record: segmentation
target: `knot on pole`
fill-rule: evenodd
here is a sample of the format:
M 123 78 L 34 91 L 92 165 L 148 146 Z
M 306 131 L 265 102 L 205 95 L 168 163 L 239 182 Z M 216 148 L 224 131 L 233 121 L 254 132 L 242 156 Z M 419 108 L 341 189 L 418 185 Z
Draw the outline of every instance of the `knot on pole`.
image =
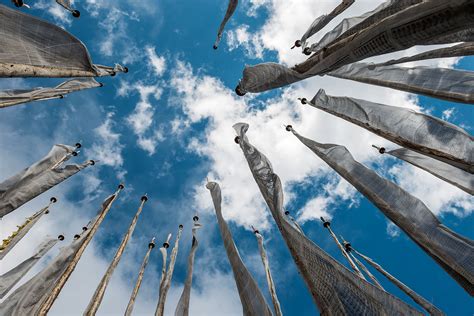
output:
M 323 226 L 326 228 L 330 227 L 330 222 L 325 220 L 323 217 L 320 217 L 321 221 L 323 222 Z
M 237 144 L 241 143 L 240 142 L 240 138 L 241 137 L 237 136 L 234 138 L 234 142 Z

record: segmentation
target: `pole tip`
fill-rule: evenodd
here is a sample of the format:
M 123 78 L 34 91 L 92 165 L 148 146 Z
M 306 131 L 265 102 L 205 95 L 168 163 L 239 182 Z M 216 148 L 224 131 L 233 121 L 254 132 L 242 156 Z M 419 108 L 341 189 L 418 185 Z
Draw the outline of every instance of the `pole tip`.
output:
M 302 44 L 301 40 L 296 40 L 294 44 L 295 47 L 301 47 L 302 45 Z
M 75 144 L 75 147 L 79 149 L 80 148 L 82 147 L 82 144 L 78 142 L 78 143 Z
M 99 82 L 99 87 L 103 87 L 105 85 L 101 82 Z
M 236 94 L 239 96 L 244 96 L 246 93 L 241 90 L 240 85 L 237 85 L 235 89 Z
M 89 159 L 89 163 L 90 165 L 94 165 L 97 163 L 95 161 L 91 159 L 90 161 Z
M 285 129 L 287 129 L 285 130 L 289 132 L 292 131 L 292 125 L 286 125 Z
M 58 237 L 58 240 L 63 241 L 65 239 L 64 235 L 60 234 Z
M 299 99 L 301 103 L 304 104 L 308 104 L 308 102 L 306 98 L 298 98 L 298 101 Z
M 79 234 L 75 234 L 74 237 L 75 241 L 76 240 L 80 238 L 80 235 Z
M 181 230 L 185 227 L 181 224 L 179 226 L 180 231 Z
M 51 197 L 50 200 L 51 203 L 56 203 L 57 202 L 57 198 L 55 197 Z
M 148 200 L 148 198 L 146 194 L 141 197 L 141 201 L 147 202 Z
M 72 13 L 73 17 L 78 18 L 80 17 L 80 11 L 76 10 L 73 10 Z
M 325 220 L 323 217 L 320 217 L 321 221 L 323 222 L 323 226 L 326 228 L 328 228 L 330 226 L 330 222 Z
M 193 215 L 193 221 L 195 222 L 199 221 L 199 216 L 195 215 L 194 217 Z
M 309 47 L 305 47 L 307 48 L 304 48 L 303 53 L 308 56 L 311 55 L 311 51 Z
M 170 245 L 169 244 L 168 242 L 164 242 L 163 245 L 164 248 L 167 249 L 168 249 Z
M 123 186 L 125 185 L 121 183 L 118 185 L 118 189 L 121 190 L 122 190 L 126 187 Z
M 288 216 L 290 213 L 289 211 L 285 211 L 284 214 Z
M 237 144 L 239 144 L 240 140 L 240 138 L 241 137 L 237 136 L 234 138 L 234 142 Z
M 78 154 L 78 153 L 74 151 L 75 152 L 70 153 L 73 155 L 71 156 L 77 156 Z
M 148 245 L 149 248 L 153 249 L 155 246 L 155 239 L 154 236 Z
M 213 45 L 213 49 L 216 50 L 218 49 L 218 46 L 217 45 Z
M 89 228 L 85 226 L 83 227 L 82 228 L 83 231 L 87 231 L 88 229 Z

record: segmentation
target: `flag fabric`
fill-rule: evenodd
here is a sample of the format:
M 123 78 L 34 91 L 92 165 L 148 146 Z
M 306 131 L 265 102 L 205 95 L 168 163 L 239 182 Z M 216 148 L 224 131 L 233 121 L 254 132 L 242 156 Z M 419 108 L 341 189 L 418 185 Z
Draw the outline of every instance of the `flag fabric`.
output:
M 332 44 L 314 54 L 304 62 L 295 66 L 294 71 L 316 75 L 326 73 L 346 65 L 360 61 L 370 57 L 391 53 L 410 48 L 417 45 L 429 45 L 435 42 L 441 44 L 456 43 L 458 38 L 457 33 L 467 31 L 474 27 L 474 19 L 471 13 L 474 5 L 471 0 L 454 0 L 450 1 L 438 0 L 429 1 L 421 1 L 413 5 L 409 4 L 406 8 L 388 16 L 347 37 L 337 40 Z
M 218 183 L 214 182 L 208 182 L 205 187 L 210 190 L 210 192 L 214 206 L 219 227 L 224 245 L 234 276 L 243 309 L 243 315 L 262 316 L 271 316 L 272 312 L 258 286 L 243 262 L 236 246 L 229 228 L 222 215 L 221 205 L 222 199 L 220 187 Z
M 119 263 L 122 255 L 128 242 L 131 237 L 136 226 L 136 224 L 144 206 L 148 199 L 146 195 L 141 197 L 141 202 L 136 213 L 131 222 L 111 262 L 94 293 L 83 315 L 91 316 L 96 314 L 99 308 L 110 280 L 115 269 Z
M 169 265 L 166 271 L 166 275 L 162 274 L 162 281 L 160 285 L 159 298 L 157 306 L 155 313 L 155 316 L 164 316 L 164 309 L 168 292 L 171 285 L 172 278 L 179 247 L 179 243 L 182 232 L 183 226 L 179 225 L 178 231 L 174 246 L 171 253 Z M 164 267 L 166 267 L 166 255 L 163 256 Z
M 146 253 L 139 271 L 138 277 L 137 279 L 124 315 L 128 316 L 132 315 L 132 313 L 135 301 L 142 282 L 146 266 L 147 266 L 151 252 L 151 250 L 155 247 L 155 243 L 154 241 L 155 239 L 154 236 L 148 245 L 148 249 Z
M 189 315 L 189 309 L 190 297 L 192 285 L 193 272 L 194 264 L 194 260 L 198 245 L 198 240 L 196 236 L 197 234 L 197 230 L 203 226 L 198 223 L 196 218 L 194 222 L 192 230 L 192 246 L 190 252 L 188 256 L 186 279 L 184 284 L 183 291 L 178 302 L 175 312 L 175 316 L 185 316 Z
M 327 95 L 322 88 L 309 103 L 303 98 L 302 102 L 341 118 L 368 130 L 399 145 L 447 163 L 470 173 L 474 173 L 474 138 L 461 128 L 432 116 L 421 113 L 405 108 L 385 105 L 348 97 L 336 97 Z
M 75 154 L 76 147 L 69 146 L 60 144 L 56 144 L 44 158 L 17 174 L 0 183 L 0 218 L 10 213 L 32 199 L 41 194 L 77 173 L 88 166 L 94 164 L 93 160 L 80 164 L 72 164 L 64 166 L 62 165 Z
M 443 58 L 447 58 L 469 56 L 474 55 L 474 42 L 469 42 L 467 43 L 463 43 L 452 46 L 435 49 L 409 56 L 391 60 L 385 62 L 374 64 L 370 64 L 367 66 L 371 69 L 375 69 L 377 67 L 385 66 L 389 66 L 404 63 L 413 62 L 432 59 Z
M 445 68 L 434 68 L 422 66 L 409 67 L 389 66 L 375 66 L 370 64 L 360 63 L 354 63 L 340 68 L 329 73 L 328 76 L 344 79 L 390 88 L 406 92 L 414 93 L 454 102 L 474 104 L 474 72 L 469 71 Z
M 55 87 L 51 88 L 37 88 L 21 90 L 8 90 L 0 91 L 0 108 L 4 108 L 20 104 L 36 101 L 55 99 L 62 98 L 69 93 L 92 88 L 100 87 L 103 85 L 92 78 L 79 78 L 66 81 Z
M 17 225 L 18 229 L 5 239 L 3 241 L 2 245 L 0 245 L 0 260 L 2 260 L 10 250 L 12 250 L 15 245 L 23 238 L 40 219 L 44 215 L 49 213 L 49 209 L 50 205 L 58 200 L 53 197 L 48 205 L 26 219 L 26 220 L 22 225 L 18 226 Z
M 405 148 L 399 148 L 394 150 L 386 151 L 384 147 L 378 150 L 381 153 L 385 153 L 409 163 L 432 174 L 433 175 L 451 184 L 472 195 L 474 195 L 474 175 L 461 169 L 455 167 L 449 164 L 419 153 Z
M 385 270 L 381 266 L 375 262 L 370 258 L 360 253 L 352 247 L 351 250 L 361 257 L 361 258 L 378 271 L 399 288 L 415 301 L 418 304 L 422 307 L 427 311 L 428 311 L 430 315 L 434 316 L 438 316 L 445 315 L 444 313 L 417 293 L 404 284 Z
M 0 47 L 4 48 L 0 56 L 0 77 L 90 77 L 115 75 L 119 71 L 126 71 L 126 69 L 118 65 L 112 68 L 93 64 L 86 48 L 82 42 L 60 27 L 25 13 L 0 5 Z
M 0 276 L 0 300 L 21 280 L 40 259 L 61 239 L 48 237 L 37 247 L 37 249 L 34 254 L 11 270 Z M 65 238 L 61 236 L 63 240 Z
M 343 146 L 332 144 L 322 144 L 306 138 L 298 134 L 293 128 L 289 128 L 296 137 L 314 153 L 351 184 L 378 208 L 386 216 L 403 231 L 444 269 L 456 281 L 471 295 L 474 295 L 474 245 L 473 241 L 454 232 L 440 222 L 424 203 L 401 188 L 353 159 L 349 151 Z
M 355 0 L 343 0 L 333 11 L 326 15 L 321 15 L 312 23 L 308 29 L 303 35 L 300 40 L 300 45 L 302 49 L 306 48 L 307 44 L 307 40 L 313 35 L 317 33 L 339 15 L 341 14 L 353 4 Z
M 283 316 L 281 309 L 280 303 L 276 292 L 276 288 L 271 273 L 270 266 L 264 243 L 263 237 L 258 231 L 254 231 L 258 244 L 258 246 L 265 272 L 268 286 L 270 292 L 275 313 L 275 316 Z
M 362 279 L 335 260 L 296 229 L 283 215 L 283 192 L 279 177 L 273 171 L 270 161 L 253 146 L 249 142 L 246 136 L 249 124 L 239 123 L 234 126 L 239 138 L 239 144 L 249 165 L 252 174 L 291 253 L 298 269 L 322 315 L 423 315 L 399 299 Z
M 217 49 L 222 37 L 224 29 L 227 23 L 230 19 L 236 9 L 238 4 L 238 0 L 229 0 L 228 6 L 224 17 L 219 27 L 216 40 L 213 47 L 215 49 Z

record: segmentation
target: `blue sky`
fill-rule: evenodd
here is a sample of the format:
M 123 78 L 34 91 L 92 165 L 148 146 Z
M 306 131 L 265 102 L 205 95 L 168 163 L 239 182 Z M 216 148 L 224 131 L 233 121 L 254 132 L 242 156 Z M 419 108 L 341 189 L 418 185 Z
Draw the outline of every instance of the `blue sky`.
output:
M 241 315 L 241 306 L 217 227 L 209 193 L 204 187 L 206 177 L 221 183 L 224 200 L 223 213 L 229 222 L 242 257 L 270 303 L 264 272 L 250 225 L 256 226 L 264 235 L 279 298 L 285 315 L 314 315 L 317 310 L 260 195 L 240 150 L 233 142 L 232 124 L 241 121 L 250 123 L 249 138 L 272 162 L 284 185 L 288 210 L 297 218 L 310 238 L 339 261 L 345 263 L 336 246 L 319 221 L 321 214 L 332 219 L 333 229 L 408 285 L 450 315 L 473 315 L 474 304 L 470 296 L 406 236 L 392 227 L 381 213 L 285 130 L 281 124 L 290 123 L 302 134 L 321 142 L 339 143 L 348 147 L 357 159 L 393 180 L 427 204 L 446 226 L 472 239 L 474 201 L 472 197 L 424 172 L 390 158 L 380 156 L 369 146 L 373 143 L 394 148 L 392 144 L 362 129 L 298 103 L 296 97 L 311 97 L 322 87 L 331 95 L 346 95 L 427 112 L 461 126 L 473 134 L 474 116 L 470 105 L 452 103 L 332 78 L 316 77 L 285 89 L 239 98 L 233 92 L 245 64 L 273 61 L 291 65 L 304 59 L 300 53 L 289 49 L 315 17 L 331 10 L 339 1 L 324 1 L 316 7 L 311 0 L 242 0 L 217 51 L 212 49 L 217 29 L 226 8 L 226 1 L 153 1 L 123 0 L 101 2 L 94 0 L 75 1 L 82 14 L 79 21 L 58 9 L 52 1 L 41 0 L 28 12 L 62 26 L 84 42 L 95 63 L 109 65 L 120 63 L 129 67 L 129 73 L 98 80 L 106 85 L 102 88 L 73 94 L 64 99 L 40 102 L 4 109 L 0 118 L 0 177 L 7 178 L 44 155 L 54 143 L 74 144 L 81 139 L 84 148 L 77 160 L 96 159 L 99 163 L 24 206 L 3 220 L 0 238 L 6 236 L 17 224 L 44 204 L 53 193 L 60 199 L 49 216 L 6 258 L 1 270 L 7 270 L 28 256 L 44 234 L 64 233 L 70 240 L 96 211 L 101 201 L 123 180 L 127 187 L 115 204 L 52 310 L 55 315 L 81 315 L 115 251 L 144 193 L 150 197 L 104 299 L 99 315 L 117 315 L 124 311 L 149 239 L 155 235 L 159 244 L 181 224 L 185 226 L 166 311 L 171 316 L 181 292 L 186 270 L 186 260 L 191 244 L 192 215 L 198 211 L 204 226 L 200 231 L 191 304 L 191 315 Z M 154 250 L 136 306 L 136 315 L 150 315 L 156 307 L 161 258 Z M 57 84 L 62 79 L 0 79 L 1 88 L 44 86 Z M 430 65 L 474 69 L 474 57 L 460 60 L 428 61 Z M 357 1 L 342 17 L 367 12 L 381 1 Z M 406 296 L 376 274 L 386 289 L 410 303 Z M 44 259 L 29 275 L 37 272 L 52 256 Z M 378 59 L 390 59 L 400 53 Z

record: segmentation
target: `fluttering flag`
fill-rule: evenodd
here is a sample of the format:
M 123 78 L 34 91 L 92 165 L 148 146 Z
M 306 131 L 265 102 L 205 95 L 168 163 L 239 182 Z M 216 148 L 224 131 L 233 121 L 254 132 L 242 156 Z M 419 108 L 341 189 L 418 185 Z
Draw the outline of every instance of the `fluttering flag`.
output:
M 360 16 L 346 18 L 341 22 L 332 30 L 325 35 L 319 42 L 312 45 L 308 51 L 311 52 L 315 52 L 327 46 L 334 44 L 334 42 L 341 40 L 362 30 L 374 24 L 387 17 L 403 10 L 410 6 L 420 3 L 423 0 L 388 0 L 381 4 L 373 10 L 366 13 Z
M 375 64 L 368 64 L 369 69 L 375 69 L 376 67 L 396 65 L 397 64 L 412 62 L 425 60 L 441 58 L 447 58 L 469 56 L 474 55 L 474 43 L 472 42 L 458 44 L 453 46 L 440 48 L 401 58 L 390 60 L 389 61 Z
M 430 315 L 435 316 L 440 316 L 445 314 L 435 306 L 429 302 L 420 295 L 411 289 L 389 273 L 385 270 L 378 264 L 368 257 L 362 254 L 356 250 L 348 243 L 346 243 L 346 248 L 349 252 L 353 252 L 362 258 L 366 262 L 378 271 L 405 293 L 410 297 L 419 305 L 429 312 Z
M 381 154 L 387 154 L 397 158 L 413 165 L 428 172 L 437 177 L 459 188 L 472 195 L 474 195 L 474 175 L 470 173 L 444 162 L 405 148 L 400 148 L 388 151 L 382 147 L 380 148 L 373 145 Z
M 287 126 L 287 130 L 291 131 L 296 137 L 314 153 L 351 184 L 378 208 L 396 225 L 401 229 L 445 270 L 456 281 L 471 295 L 474 295 L 474 242 L 469 239 L 454 232 L 440 222 L 424 203 L 401 188 L 353 159 L 349 151 L 343 146 L 332 144 L 322 144 L 306 138 L 298 134 L 291 126 Z
M 328 96 L 322 88 L 309 103 L 304 97 L 300 102 L 307 104 L 341 118 L 368 130 L 399 145 L 447 163 L 470 173 L 474 173 L 474 138 L 461 128 L 452 124 L 429 115 L 415 112 L 406 108 L 385 105 L 348 97 L 340 97 Z
M 0 35 L 0 46 L 3 50 L 0 56 L 0 77 L 85 77 L 112 76 L 119 72 L 127 72 L 128 68 L 118 65 L 110 67 L 93 64 L 88 51 L 82 42 L 60 27 L 25 13 L 0 5 Z
M 124 315 L 127 316 L 131 316 L 136 298 L 142 282 L 145 269 L 148 263 L 150 254 L 152 249 L 154 249 L 155 245 L 155 239 L 154 236 L 148 245 L 148 249 L 146 253 L 141 266 L 139 272 L 137 279 Z
M 214 49 L 217 49 L 223 34 L 224 29 L 227 23 L 235 11 L 238 4 L 238 0 L 229 0 L 228 6 L 224 17 L 219 27 L 216 40 L 213 46 Z
M 0 108 L 4 108 L 20 104 L 36 101 L 55 99 L 59 99 L 72 92 L 103 86 L 92 78 L 80 78 L 78 79 L 73 79 L 62 83 L 56 87 L 48 88 L 36 88 L 25 90 L 8 90 L 0 91 Z
M 136 213 L 131 222 L 110 264 L 96 289 L 83 315 L 92 316 L 96 314 L 99 308 L 110 280 L 115 269 L 119 263 L 126 246 L 133 233 L 140 215 L 144 206 L 148 199 L 149 198 L 145 195 L 141 197 L 141 202 Z
M 73 8 L 70 0 L 56 0 L 57 3 L 65 9 L 71 12 L 71 13 L 74 17 L 79 18 L 80 16 L 80 11 L 77 10 Z
M 339 240 L 332 230 L 330 226 L 330 222 L 325 220 L 322 216 L 321 219 L 322 223 L 323 221 L 323 226 L 327 229 L 333 239 L 340 250 L 342 254 L 346 259 L 354 272 L 360 277 L 365 280 L 365 278 L 357 266 L 346 251 L 346 250 L 340 242 Z
M 183 291 L 178 302 L 175 312 L 175 316 L 189 316 L 189 311 L 190 297 L 192 285 L 193 271 L 195 254 L 198 246 L 198 240 L 196 236 L 198 229 L 203 226 L 198 222 L 199 218 L 196 214 L 193 218 L 192 239 L 192 246 L 190 252 L 188 256 L 186 279 L 184 284 Z
M 283 315 L 278 297 L 276 291 L 276 289 L 271 272 L 268 258 L 264 244 L 263 236 L 261 235 L 259 231 L 254 229 L 254 233 L 256 237 L 258 244 L 260 254 L 264 268 L 266 276 L 268 287 L 270 292 L 275 313 L 276 316 L 281 316 Z
M 167 269 L 166 274 L 162 274 L 162 281 L 160 284 L 159 298 L 157 306 L 155 313 L 155 316 L 164 316 L 164 309 L 168 292 L 171 285 L 172 278 L 179 247 L 179 243 L 183 228 L 183 225 L 179 225 L 177 236 L 170 257 L 170 261 Z M 164 249 L 169 247 L 168 241 L 169 243 L 169 237 L 167 241 L 164 245 Z M 163 256 L 164 266 L 166 270 L 166 255 Z M 165 246 L 167 243 L 168 247 Z
M 283 215 L 283 192 L 279 177 L 273 171 L 270 161 L 253 146 L 249 142 L 246 136 L 249 124 L 239 123 L 233 126 L 238 135 L 238 142 L 248 163 L 253 176 L 290 251 L 298 269 L 322 315 L 422 315 L 421 313 L 394 296 L 365 281 L 332 258 L 325 252 L 296 229 Z
M 469 71 L 445 68 L 434 68 L 422 66 L 410 67 L 388 66 L 380 66 L 374 67 L 374 65 L 362 63 L 354 63 L 342 67 L 329 73 L 328 76 L 339 78 L 390 88 L 406 92 L 414 93 L 445 100 L 455 102 L 474 104 L 474 71 Z
M 11 270 L 0 276 L 0 300 L 21 280 L 40 259 L 60 240 L 65 239 L 61 234 L 58 238 L 54 238 L 48 237 L 40 244 L 34 254 Z
M 326 15 L 319 16 L 310 26 L 300 39 L 295 42 L 295 47 L 302 47 L 303 51 L 307 45 L 307 40 L 313 35 L 317 33 L 328 24 L 336 17 L 342 13 L 347 9 L 353 4 L 355 0 L 343 0 L 333 11 Z
M 420 1 L 416 4 L 409 4 L 402 10 L 381 19 L 377 19 L 373 23 L 349 36 L 337 40 L 314 54 L 304 62 L 295 66 L 294 70 L 303 74 L 307 73 L 317 75 L 326 73 L 346 65 L 360 61 L 370 57 L 391 53 L 407 49 L 417 45 L 446 44 L 458 42 L 458 33 L 472 29 L 474 22 L 472 11 L 474 4 L 469 0 L 454 0 L 449 2 L 442 0 L 432 0 L 430 1 Z
M 48 312 L 75 268 L 83 253 L 119 194 L 124 185 L 120 185 L 117 191 L 112 195 L 105 199 L 97 215 L 82 229 L 82 233 L 75 236 L 73 242 L 68 246 L 61 249 L 59 254 L 47 266 L 31 279 L 17 289 L 0 304 L 0 315 L 18 316 L 31 315 L 45 316 Z
M 234 277 L 243 309 L 243 315 L 262 316 L 271 316 L 272 312 L 258 286 L 243 262 L 240 256 L 237 248 L 234 242 L 232 235 L 228 226 L 222 215 L 221 204 L 222 200 L 221 191 L 218 183 L 214 182 L 208 182 L 205 187 L 210 190 L 222 239 L 226 250 L 227 256 L 231 265 Z
M 49 204 L 31 216 L 27 218 L 25 222 L 22 225 L 18 226 L 17 225 L 18 229 L 5 239 L 0 246 L 0 260 L 2 260 L 6 255 L 31 229 L 39 220 L 42 216 L 49 213 L 49 209 L 52 203 L 56 203 L 57 199 L 54 197 L 52 197 Z
M 17 174 L 0 183 L 0 218 L 10 213 L 32 199 L 67 179 L 90 165 L 96 164 L 91 160 L 81 164 L 72 164 L 64 166 L 64 163 L 73 156 L 77 155 L 76 149 L 81 145 L 78 144 L 74 147 L 60 144 L 56 144 L 44 158 Z

